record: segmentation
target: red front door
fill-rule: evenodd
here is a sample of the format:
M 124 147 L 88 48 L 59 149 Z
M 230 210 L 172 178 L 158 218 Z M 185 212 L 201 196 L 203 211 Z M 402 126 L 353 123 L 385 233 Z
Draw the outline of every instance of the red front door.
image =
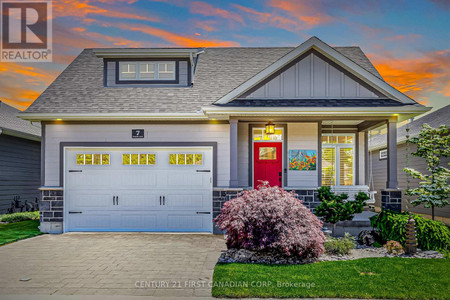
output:
M 254 144 L 254 188 L 261 184 L 260 180 L 264 181 L 268 181 L 270 186 L 277 186 L 282 187 L 282 142 L 259 142 Z

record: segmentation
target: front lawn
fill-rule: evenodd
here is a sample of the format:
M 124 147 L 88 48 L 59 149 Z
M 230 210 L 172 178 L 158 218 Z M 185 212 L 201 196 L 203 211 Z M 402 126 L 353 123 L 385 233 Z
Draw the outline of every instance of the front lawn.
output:
M 385 258 L 366 258 L 357 260 L 345 261 L 331 261 L 302 265 L 277 265 L 225 264 L 217 264 L 214 271 L 212 294 L 215 297 L 273 297 L 278 298 L 295 297 L 360 298 L 432 299 L 448 299 L 450 282 L 450 259 Z
M 39 220 L 28 220 L 30 221 L 25 221 L 14 223 L 4 224 L 0 224 L 0 245 L 2 245 L 14 242 L 18 240 L 24 239 L 36 236 L 42 234 L 38 228 L 39 224 Z

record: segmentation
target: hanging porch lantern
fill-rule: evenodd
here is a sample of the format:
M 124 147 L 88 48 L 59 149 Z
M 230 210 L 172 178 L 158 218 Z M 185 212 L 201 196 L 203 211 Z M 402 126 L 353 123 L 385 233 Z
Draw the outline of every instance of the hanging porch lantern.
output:
M 266 135 L 274 134 L 275 132 L 275 126 L 270 120 L 265 126 L 265 131 Z

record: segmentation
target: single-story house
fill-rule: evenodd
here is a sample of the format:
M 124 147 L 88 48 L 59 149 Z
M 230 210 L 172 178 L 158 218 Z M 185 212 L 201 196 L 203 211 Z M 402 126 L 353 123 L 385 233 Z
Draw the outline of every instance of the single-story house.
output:
M 397 158 L 398 164 L 397 168 L 399 189 L 405 190 L 408 186 L 408 178 L 410 182 L 409 187 L 412 188 L 417 187 L 420 180 L 409 177 L 402 169 L 407 166 L 415 169 L 421 172 L 427 173 L 425 160 L 419 157 L 410 154 L 416 150 L 415 145 L 406 143 L 407 135 L 414 137 L 420 133 L 423 124 L 427 124 L 435 128 L 444 125 L 450 126 L 450 104 L 440 109 L 430 113 L 398 128 L 397 133 Z M 369 145 L 369 158 L 371 162 L 373 185 L 369 184 L 371 189 L 377 190 L 375 207 L 380 210 L 382 205 L 380 192 L 384 187 L 386 181 L 387 157 L 388 156 L 386 145 L 387 139 L 384 131 L 379 134 L 374 135 L 370 138 Z M 398 206 L 397 210 L 404 210 L 408 208 L 413 212 L 425 215 L 431 215 L 431 208 L 424 208 L 423 205 L 417 206 L 413 206 L 407 203 L 408 197 L 404 196 L 402 203 L 394 204 Z M 439 219 L 450 225 L 450 205 L 442 208 L 435 208 L 435 219 Z M 450 162 L 450 158 L 443 158 L 440 164 L 447 167 Z
M 333 47 L 314 37 L 295 47 L 226 48 L 85 49 L 21 116 L 24 120 L 41 121 L 43 129 L 43 177 L 41 213 L 41 230 L 47 232 L 90 231 L 136 231 L 213 232 L 213 217 L 219 214 L 222 204 L 239 191 L 257 187 L 262 180 L 295 192 L 311 210 L 318 204 L 315 190 L 322 185 L 330 185 L 343 190 L 367 190 L 367 130 L 387 123 L 389 131 L 387 180 L 385 194 L 397 201 L 397 177 L 396 138 L 397 122 L 422 114 L 430 110 L 386 83 L 359 47 Z
M 25 201 L 33 205 L 36 203 L 36 198 L 40 198 L 40 193 L 38 189 L 41 185 L 40 179 L 41 151 L 41 128 L 39 122 L 33 124 L 17 117 L 17 115 L 20 111 L 0 101 L 0 213 L 6 213 L 11 206 L 13 199 L 17 198 L 21 201 L 20 206 L 24 205 Z M 19 211 L 21 209 L 15 208 Z

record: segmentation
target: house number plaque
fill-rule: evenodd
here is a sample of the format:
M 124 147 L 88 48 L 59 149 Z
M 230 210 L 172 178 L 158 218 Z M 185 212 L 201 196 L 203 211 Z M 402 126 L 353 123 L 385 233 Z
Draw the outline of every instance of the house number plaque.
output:
M 132 129 L 132 138 L 144 138 L 144 129 Z

